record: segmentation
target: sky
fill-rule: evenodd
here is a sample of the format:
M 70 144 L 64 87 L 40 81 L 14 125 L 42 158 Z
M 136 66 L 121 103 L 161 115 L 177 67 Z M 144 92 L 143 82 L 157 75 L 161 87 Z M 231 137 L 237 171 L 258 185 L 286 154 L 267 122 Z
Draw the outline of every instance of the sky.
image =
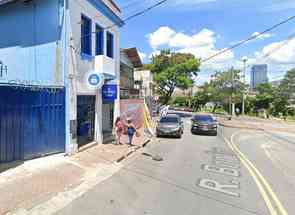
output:
M 295 0 L 169 0 L 159 7 L 145 14 L 127 22 L 121 29 L 121 48 L 136 47 L 140 53 L 143 62 L 148 63 L 151 56 L 158 53 L 161 49 L 168 48 L 176 52 L 190 53 L 194 55 L 198 58 L 205 59 L 222 50 L 252 35 L 254 35 L 294 15 L 295 7 Z M 216 71 L 222 71 L 234 67 L 239 69 L 243 68 L 242 58 L 247 57 L 247 69 L 246 76 L 248 81 L 250 68 L 254 64 L 267 63 L 269 79 L 274 80 L 281 79 L 286 71 L 295 67 L 295 18 L 293 20 L 266 34 L 260 36 L 256 39 L 202 64 L 196 82 L 198 85 L 210 80 L 210 76 Z M 116 2 L 121 8 L 123 13 L 123 17 L 127 17 L 158 2 L 160 0 L 116 0 Z

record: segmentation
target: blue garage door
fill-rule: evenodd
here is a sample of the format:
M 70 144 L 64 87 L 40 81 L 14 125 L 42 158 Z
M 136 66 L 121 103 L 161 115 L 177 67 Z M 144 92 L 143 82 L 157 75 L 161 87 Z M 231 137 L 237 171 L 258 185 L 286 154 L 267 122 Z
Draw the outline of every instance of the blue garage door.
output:
M 54 90 L 50 89 L 44 89 L 36 91 L 25 89 L 16 89 L 9 87 L 0 87 L 0 162 L 9 162 L 17 160 L 29 159 L 55 153 L 64 152 L 65 150 L 65 96 L 64 89 L 58 89 Z

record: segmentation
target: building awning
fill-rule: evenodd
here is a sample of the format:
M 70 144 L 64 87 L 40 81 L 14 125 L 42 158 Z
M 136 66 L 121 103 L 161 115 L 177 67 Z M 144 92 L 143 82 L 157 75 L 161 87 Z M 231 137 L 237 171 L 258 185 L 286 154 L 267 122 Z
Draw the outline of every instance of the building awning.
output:
M 138 52 L 136 48 L 129 48 L 127 49 L 122 49 L 123 52 L 127 55 L 129 59 L 132 63 L 134 67 L 134 68 L 138 68 L 143 66 L 141 59 Z
M 104 77 L 105 80 L 108 81 L 115 80 L 117 77 L 114 75 L 107 73 L 102 73 Z
M 121 10 L 117 4 L 112 0 L 108 0 L 117 10 L 117 11 L 121 13 Z

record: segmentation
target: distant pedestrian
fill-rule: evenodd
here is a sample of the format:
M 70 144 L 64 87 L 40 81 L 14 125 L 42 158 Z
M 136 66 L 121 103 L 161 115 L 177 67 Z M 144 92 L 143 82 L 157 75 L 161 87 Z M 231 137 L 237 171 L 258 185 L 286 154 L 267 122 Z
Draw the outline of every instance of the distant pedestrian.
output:
M 131 119 L 127 119 L 127 123 L 126 125 L 127 129 L 127 133 L 129 140 L 128 144 L 131 146 L 133 145 L 133 138 L 135 134 L 137 131 Z
M 238 108 L 236 108 L 236 112 L 237 118 L 240 114 L 240 109 Z
M 160 113 L 160 117 L 164 117 L 167 116 L 167 115 L 169 111 L 169 105 L 165 106 L 162 108 L 162 109 Z
M 122 118 L 118 117 L 117 118 L 115 122 L 115 126 L 116 140 L 116 144 L 120 145 L 122 144 L 121 142 L 121 138 L 123 134 L 124 130 L 124 124 L 121 119 Z

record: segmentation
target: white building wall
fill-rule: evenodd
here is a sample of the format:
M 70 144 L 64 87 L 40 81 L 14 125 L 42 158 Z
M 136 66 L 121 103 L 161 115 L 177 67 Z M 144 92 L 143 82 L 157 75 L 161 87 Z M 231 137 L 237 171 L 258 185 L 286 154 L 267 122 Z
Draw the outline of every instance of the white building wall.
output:
M 149 70 L 138 70 L 134 72 L 134 79 L 137 81 L 142 81 L 142 96 L 146 97 L 153 96 L 152 94 L 152 90 L 151 86 L 153 83 L 153 75 L 151 71 Z
M 77 120 L 77 95 L 96 95 L 96 114 L 95 141 L 101 144 L 103 139 L 102 134 L 102 99 L 101 90 L 97 90 L 89 89 L 86 84 L 86 77 L 88 72 L 95 70 L 95 34 L 92 35 L 92 54 L 93 58 L 86 59 L 82 59 L 80 50 L 81 44 L 80 40 L 81 36 L 81 15 L 84 15 L 92 20 L 92 31 L 95 31 L 95 25 L 97 24 L 104 28 L 114 25 L 114 23 L 97 10 L 88 0 L 79 0 L 75 1 L 68 1 L 68 32 L 69 36 L 68 59 L 68 74 L 70 94 L 70 120 Z M 114 59 L 112 59 L 115 65 L 115 69 L 114 74 L 116 75 L 117 79 L 107 84 L 115 84 L 119 85 L 120 75 L 120 35 L 118 26 L 115 26 L 104 31 L 104 53 L 106 56 L 106 33 L 108 31 L 114 35 Z M 73 136 L 71 140 L 71 145 L 67 151 L 71 153 L 70 151 L 77 151 L 77 141 Z M 120 108 L 119 95 L 118 98 L 115 102 L 115 110 L 114 117 L 119 116 Z M 102 73 L 106 71 L 98 71 Z

